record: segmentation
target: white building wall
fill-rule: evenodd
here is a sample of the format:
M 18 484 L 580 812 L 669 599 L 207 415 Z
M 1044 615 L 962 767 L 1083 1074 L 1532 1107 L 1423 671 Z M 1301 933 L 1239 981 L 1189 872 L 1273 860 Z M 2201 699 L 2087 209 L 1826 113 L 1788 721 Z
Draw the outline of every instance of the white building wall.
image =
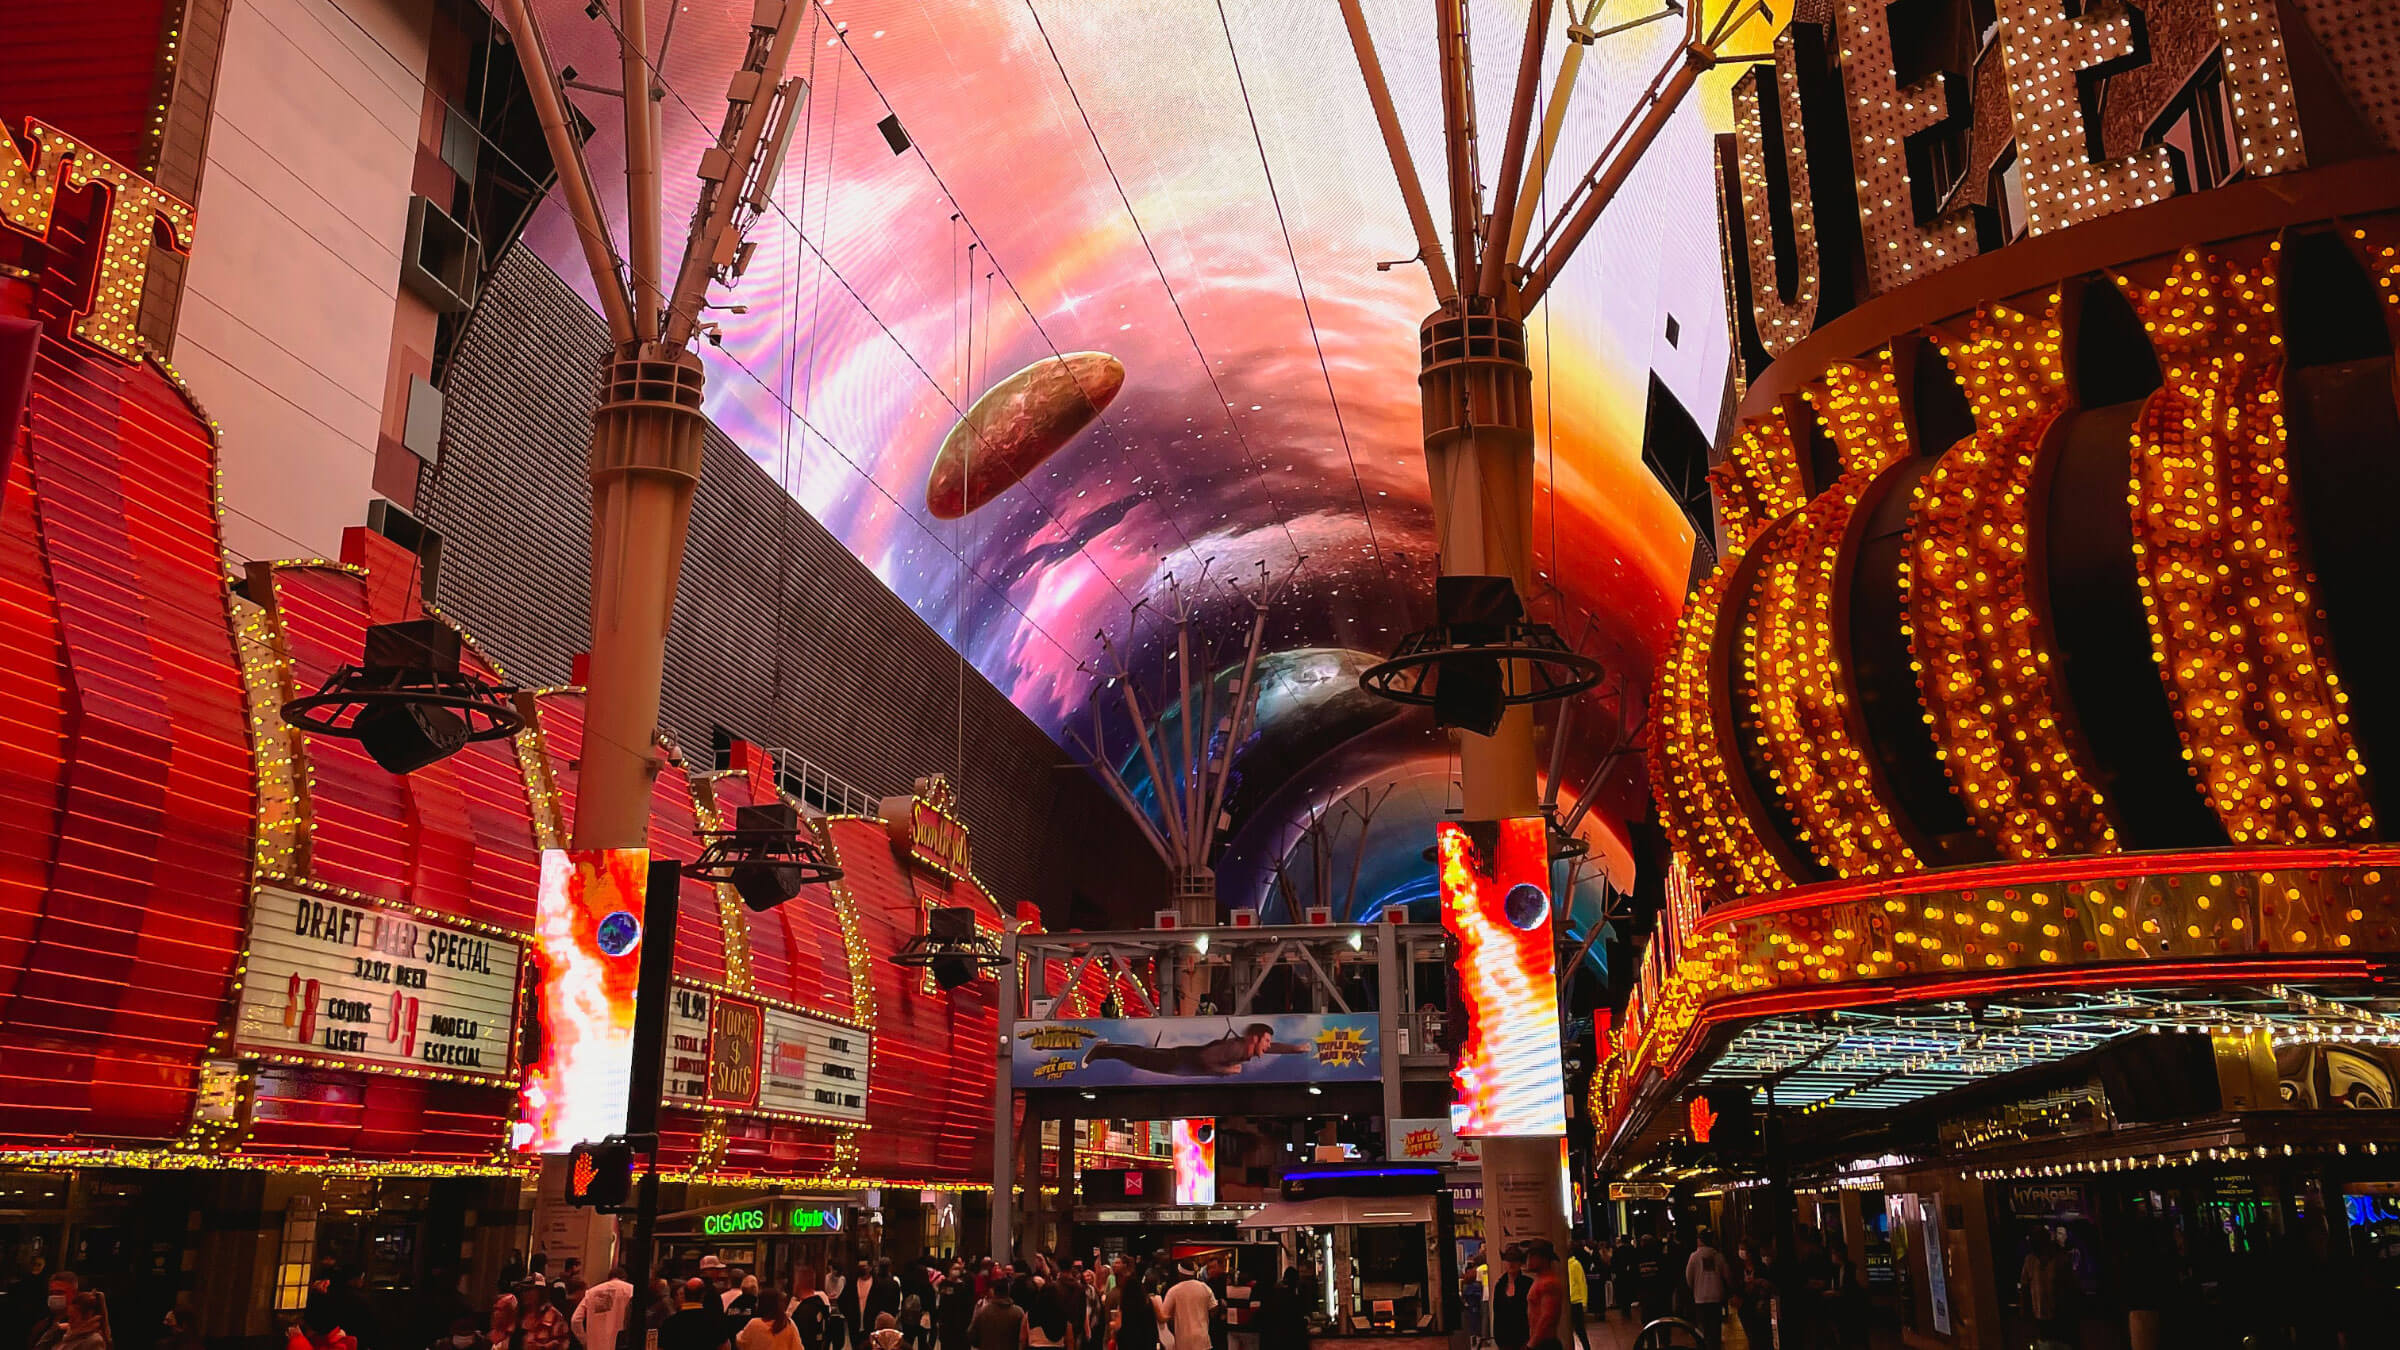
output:
M 237 559 L 336 556 L 341 529 L 365 521 L 385 403 L 395 301 L 422 114 L 432 0 L 235 0 L 227 24 L 200 220 L 173 358 L 222 427 L 226 543 Z

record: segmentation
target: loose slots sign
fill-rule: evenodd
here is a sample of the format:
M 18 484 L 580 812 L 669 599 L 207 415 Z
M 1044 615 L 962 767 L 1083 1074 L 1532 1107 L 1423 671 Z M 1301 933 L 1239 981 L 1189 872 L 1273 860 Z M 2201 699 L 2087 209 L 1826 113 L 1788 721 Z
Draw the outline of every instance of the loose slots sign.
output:
M 247 938 L 248 960 L 239 1004 L 238 1043 L 242 1051 L 321 1058 L 395 1069 L 428 1070 L 503 1080 L 511 1076 L 521 945 L 427 921 L 405 912 L 260 886 L 255 893 Z

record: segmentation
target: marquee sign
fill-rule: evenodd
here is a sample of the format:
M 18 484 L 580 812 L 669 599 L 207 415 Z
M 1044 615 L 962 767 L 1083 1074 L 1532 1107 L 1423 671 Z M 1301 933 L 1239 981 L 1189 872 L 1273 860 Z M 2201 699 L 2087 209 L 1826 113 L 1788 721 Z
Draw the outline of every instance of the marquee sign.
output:
M 963 881 L 971 878 L 971 849 L 967 825 L 955 812 L 955 792 L 944 776 L 938 774 L 916 781 L 912 797 L 884 799 L 879 808 L 896 843 L 907 846 L 911 860 Z
M 28 119 L 25 131 L 31 154 L 0 126 L 0 225 L 41 242 L 48 240 L 60 192 L 94 188 L 105 200 L 104 226 L 91 264 L 88 299 L 77 308 L 72 333 L 87 344 L 127 361 L 139 360 L 143 346 L 136 326 L 154 243 L 162 241 L 177 252 L 188 252 L 194 240 L 196 209 L 73 137 L 37 119 Z
M 520 944 L 425 919 L 408 912 L 262 886 L 255 892 L 246 939 L 247 962 L 238 1005 L 236 1044 L 238 1051 L 327 1060 L 357 1066 L 510 1081 L 523 950 Z
M 710 1107 L 770 1117 L 783 1116 L 864 1124 L 867 1113 L 869 1032 L 797 1009 L 678 983 L 669 1012 L 663 1098 L 673 1104 Z

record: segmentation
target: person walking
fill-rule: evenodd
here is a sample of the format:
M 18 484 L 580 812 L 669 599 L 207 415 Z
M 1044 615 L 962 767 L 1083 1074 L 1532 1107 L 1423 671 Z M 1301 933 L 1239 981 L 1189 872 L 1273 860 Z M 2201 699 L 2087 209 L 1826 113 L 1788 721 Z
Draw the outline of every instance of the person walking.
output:
M 1868 1299 L 1865 1287 L 1845 1245 L 1836 1243 L 1829 1250 L 1832 1266 L 1831 1280 L 1827 1292 L 1827 1317 L 1836 1345 L 1843 1350 L 1865 1350 L 1869 1346 Z
M 1110 1328 L 1115 1350 L 1159 1350 L 1159 1328 L 1164 1319 L 1163 1306 L 1157 1296 L 1149 1291 L 1137 1274 L 1130 1258 L 1120 1258 L 1117 1297 Z
M 1081 1350 L 1088 1335 L 1090 1296 L 1088 1278 L 1082 1261 L 1077 1260 L 1063 1273 L 1054 1290 L 1065 1325 L 1064 1345 L 1070 1350 Z
M 1301 1272 L 1297 1266 L 1287 1268 L 1264 1291 L 1257 1313 L 1258 1350 L 1308 1350 L 1309 1326 L 1307 1315 L 1307 1293 Z
M 2038 1241 L 2021 1264 L 2019 1283 L 2026 1311 L 2034 1324 L 2033 1350 L 2069 1350 L 2075 1343 L 2076 1331 L 2071 1303 L 2076 1287 L 2073 1256 L 2065 1247 L 2065 1230 L 2059 1230 Z
M 1773 1261 L 1762 1248 L 1754 1250 L 1749 1242 L 1745 1241 L 1737 1248 L 1741 1273 L 1739 1319 L 1746 1341 L 1753 1347 L 1765 1350 L 1773 1345 L 1774 1310 L 1778 1271 Z
M 1210 1316 L 1219 1304 L 1214 1291 L 1188 1264 L 1178 1268 L 1178 1279 L 1168 1290 L 1163 1300 L 1163 1307 L 1176 1350 L 1211 1350 Z
M 1547 1238 L 1535 1238 L 1524 1245 L 1524 1270 L 1531 1280 L 1526 1297 L 1526 1315 L 1532 1350 L 1560 1350 L 1559 1328 L 1566 1318 L 1567 1288 L 1556 1249 Z
M 954 1268 L 939 1287 L 935 1312 L 935 1329 L 939 1350 L 967 1350 L 976 1303 L 972 1280 L 962 1268 Z
M 570 1350 L 571 1332 L 566 1319 L 549 1299 L 547 1287 L 533 1283 L 530 1279 L 516 1291 L 519 1312 L 518 1333 L 512 1350 Z
M 871 1323 L 865 1315 L 865 1301 L 872 1292 L 875 1279 L 872 1268 L 865 1260 L 857 1261 L 854 1269 L 835 1296 L 835 1306 L 839 1312 L 842 1323 L 848 1330 L 848 1340 L 836 1343 L 836 1350 L 853 1343 L 862 1350 L 871 1331 Z
M 658 1350 L 726 1350 L 732 1338 L 717 1293 L 706 1279 L 695 1277 L 685 1281 L 677 1295 L 677 1311 L 665 1319 L 658 1331 Z
M 611 1266 L 606 1279 L 586 1290 L 574 1310 L 569 1324 L 575 1338 L 587 1350 L 618 1350 L 619 1336 L 630 1318 L 635 1294 L 623 1266 Z
M 1483 1252 L 1479 1250 L 1460 1274 L 1460 1294 L 1465 1328 L 1468 1334 L 1470 1347 L 1480 1347 L 1488 1342 L 1486 1314 L 1489 1273 Z
M 831 1301 L 816 1283 L 812 1272 L 804 1269 L 798 1282 L 802 1289 L 799 1297 L 787 1310 L 787 1314 L 796 1326 L 804 1350 L 827 1350 L 827 1327 L 833 1316 Z
M 1733 1288 L 1729 1263 L 1714 1246 L 1710 1235 L 1705 1229 L 1700 1231 L 1696 1245 L 1684 1264 L 1683 1279 L 1706 1350 L 1718 1350 L 1721 1345 L 1724 1305 Z
M 1025 1350 L 1029 1343 L 1029 1328 L 1025 1313 L 1014 1303 L 1008 1284 L 995 1280 L 989 1296 L 975 1314 L 970 1327 L 969 1341 L 971 1350 Z
M 758 1292 L 756 1313 L 735 1336 L 736 1350 L 806 1350 L 797 1326 L 790 1316 L 788 1299 L 780 1289 L 769 1287 Z
M 861 1315 L 865 1326 L 877 1326 L 882 1315 L 891 1314 L 897 1325 L 902 1303 L 900 1284 L 893 1275 L 889 1260 L 880 1260 L 875 1266 L 871 1286 L 861 1298 Z
M 1527 1300 L 1533 1280 L 1523 1271 L 1524 1253 L 1520 1247 L 1511 1244 L 1501 1252 L 1502 1272 L 1493 1282 L 1491 1297 L 1492 1340 L 1499 1350 L 1527 1350 L 1529 1329 Z
M 1588 1345 L 1586 1330 L 1587 1306 L 1590 1294 L 1588 1273 L 1583 1258 L 1583 1250 L 1578 1247 L 1571 1250 L 1565 1264 L 1565 1271 L 1570 1339 L 1568 1350 L 1579 1350 Z

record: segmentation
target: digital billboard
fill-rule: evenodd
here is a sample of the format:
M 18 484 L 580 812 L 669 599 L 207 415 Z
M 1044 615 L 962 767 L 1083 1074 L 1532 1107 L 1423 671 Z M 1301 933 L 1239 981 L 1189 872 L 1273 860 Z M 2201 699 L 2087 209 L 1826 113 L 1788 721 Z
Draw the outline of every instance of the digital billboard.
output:
M 1171 1123 L 1175 1184 L 1176 1204 L 1214 1205 L 1217 1197 L 1216 1154 L 1217 1131 L 1213 1117 L 1175 1119 Z
M 1258 672 L 1262 706 L 1235 753 L 1251 785 L 1228 801 L 1236 860 L 1273 848 L 1307 818 L 1315 786 L 1290 787 L 1319 755 L 1355 762 L 1356 684 L 1320 675 L 1380 660 L 1426 613 L 1439 548 L 1421 439 L 1419 324 L 1438 303 L 1423 268 L 1401 262 L 1413 232 L 1338 5 L 1268 0 L 1142 7 L 1143 42 L 1128 46 L 1118 5 L 921 6 L 910 0 L 851 0 L 805 19 L 788 70 L 811 88 L 766 210 L 745 236 L 745 271 L 711 314 L 706 411 L 729 438 L 1033 720 L 1065 744 L 1117 649 L 1145 689 L 1171 680 L 1173 644 L 1127 640 L 1125 614 L 1194 607 L 1206 628 L 1247 626 L 1248 602 L 1220 579 L 1290 578 Z M 1722 92 L 1684 103 L 1527 324 L 1536 443 L 1531 564 L 1561 624 L 1616 669 L 1649 669 L 1662 654 L 1688 581 L 1693 528 L 1642 458 L 1653 405 L 1713 427 L 1729 370 L 1711 116 L 1724 116 Z M 1640 103 L 1646 74 L 1674 58 L 1685 25 L 1669 21 L 1612 31 L 1561 108 L 1544 179 L 1527 192 L 1538 237 Z M 690 5 L 662 62 L 665 219 L 685 220 L 719 126 L 711 108 L 746 37 L 749 7 Z M 1366 17 L 1421 176 L 1438 197 L 1444 180 L 1435 6 L 1374 4 Z M 1364 896 L 1432 888 L 1420 837 L 1437 813 L 1450 747 L 1437 738 L 1383 775 L 1410 779 L 1381 818 L 1411 818 L 1420 839 L 1386 875 L 1372 858 Z M 1504 127 L 1519 54 L 1523 7 L 1472 44 L 1482 125 Z M 579 0 L 534 0 L 562 63 L 613 70 L 618 44 Z M 577 93 L 594 129 L 586 148 L 613 226 L 621 230 L 622 107 Z M 552 201 L 527 224 L 528 246 L 580 291 L 590 288 L 579 233 Z M 1272 857 L 1227 874 L 1273 915 Z M 1553 91 L 1571 39 L 1554 25 L 1540 79 Z M 1640 800 L 1639 772 L 1615 775 L 1607 815 Z M 1742 23 L 1723 50 L 1762 51 L 1772 25 Z M 896 155 L 876 125 L 890 117 L 910 146 Z M 1605 747 L 1602 717 L 1580 722 Z
M 1555 977 L 1546 820 L 1535 815 L 1494 822 L 1441 821 L 1436 824 L 1438 877 L 1443 921 L 1456 943 L 1456 973 L 1466 1031 L 1453 1072 L 1452 1118 L 1456 1134 L 1465 1138 L 1564 1135 L 1565 1109 Z
M 1380 1073 L 1377 1015 L 1369 1014 L 1284 1014 L 1197 1018 L 1063 1019 L 1017 1022 L 1010 1047 L 1018 1087 L 1066 1087 L 1287 1084 L 1377 1080 Z
M 536 912 L 534 958 L 541 1048 L 526 1072 L 512 1143 L 520 1152 L 557 1153 L 625 1131 L 632 1077 L 635 1012 L 649 856 L 648 849 L 572 851 L 554 849 L 543 852 Z

